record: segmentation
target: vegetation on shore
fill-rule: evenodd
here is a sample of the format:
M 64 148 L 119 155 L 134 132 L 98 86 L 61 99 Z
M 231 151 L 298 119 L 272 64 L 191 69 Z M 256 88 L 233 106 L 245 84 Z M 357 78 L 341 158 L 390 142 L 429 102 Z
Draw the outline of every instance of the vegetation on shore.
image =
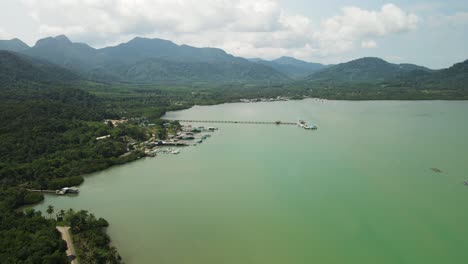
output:
M 92 214 L 85 210 L 75 211 L 72 208 L 67 211 L 61 210 L 57 213 L 57 221 L 62 225 L 70 226 L 73 243 L 77 251 L 77 256 L 81 264 L 117 264 L 122 263 L 120 255 L 117 252 L 116 248 L 110 245 L 110 237 L 106 234 L 105 230 L 109 225 L 105 219 L 101 218 L 97 218 Z
M 33 210 L 26 210 L 25 212 L 14 210 L 24 204 L 24 192 L 18 191 L 12 189 L 6 190 L 2 188 L 0 191 L 0 263 L 23 263 L 62 264 L 69 263 L 65 251 L 67 247 L 65 241 L 62 240 L 60 234 L 56 229 L 55 221 L 44 218 L 41 213 Z
M 67 248 L 66 242 L 62 240 L 60 233 L 56 229 L 56 225 L 65 225 L 70 226 L 73 237 L 73 241 L 80 263 L 88 264 L 118 264 L 122 262 L 115 247 L 110 246 L 110 239 L 105 231 L 109 224 L 105 219 L 96 217 L 86 211 L 80 211 L 76 212 L 71 209 L 67 211 L 61 210 L 54 215 L 55 211 L 51 205 L 46 211 L 49 217 L 43 217 L 42 213 L 33 209 L 15 210 L 20 206 L 25 204 L 24 198 L 25 192 L 21 191 L 17 192 L 13 189 L 0 191 L 0 263 L 19 263 L 64 264 L 70 262 L 65 252 Z

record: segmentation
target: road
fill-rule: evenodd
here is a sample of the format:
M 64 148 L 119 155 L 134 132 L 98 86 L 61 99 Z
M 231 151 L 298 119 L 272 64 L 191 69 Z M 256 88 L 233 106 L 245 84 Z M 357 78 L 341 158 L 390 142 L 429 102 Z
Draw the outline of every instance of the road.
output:
M 66 252 L 68 257 L 73 256 L 75 257 L 73 258 L 75 259 L 71 260 L 71 264 L 78 264 L 78 260 L 76 258 L 76 253 L 69 231 L 70 227 L 62 226 L 56 226 L 57 230 L 61 233 L 62 237 L 63 240 L 66 241 L 67 245 L 67 250 Z

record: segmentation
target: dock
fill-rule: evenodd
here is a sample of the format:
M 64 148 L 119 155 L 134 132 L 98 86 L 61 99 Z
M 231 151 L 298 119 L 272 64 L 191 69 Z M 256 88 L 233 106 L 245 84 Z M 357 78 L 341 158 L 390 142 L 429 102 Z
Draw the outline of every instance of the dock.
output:
M 47 193 L 57 194 L 56 193 L 56 191 L 54 190 L 44 190 L 30 189 L 26 189 L 27 191 L 32 192 Z
M 79 189 L 75 187 L 65 187 L 58 190 L 49 190 L 31 189 L 26 189 L 26 191 L 32 192 L 47 193 L 60 195 L 71 194 L 77 194 L 79 193 Z
M 232 124 L 244 124 L 263 125 L 297 125 L 297 122 L 293 122 L 275 121 L 242 121 L 222 120 L 199 120 L 179 119 L 166 119 L 170 121 L 175 121 L 189 123 L 211 123 Z

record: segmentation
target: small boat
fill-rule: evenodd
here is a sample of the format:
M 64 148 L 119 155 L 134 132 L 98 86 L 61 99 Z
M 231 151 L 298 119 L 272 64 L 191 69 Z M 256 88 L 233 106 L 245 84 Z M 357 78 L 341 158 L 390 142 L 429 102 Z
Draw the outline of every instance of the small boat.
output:
M 304 126 L 304 129 L 309 130 L 316 130 L 317 128 L 317 126 L 313 125 L 308 125 Z
M 467 185 L 468 187 L 468 181 L 466 181 L 465 180 L 464 185 Z
M 64 195 L 68 193 L 74 194 L 78 194 L 79 193 L 79 189 L 76 187 L 65 187 L 59 190 L 56 190 L 56 194 L 60 195 Z
M 298 120 L 297 124 L 298 126 L 307 130 L 314 130 L 318 129 L 318 127 L 314 125 L 310 125 L 306 122 L 303 120 Z
M 173 154 L 178 154 L 181 152 L 178 150 L 174 150 L 169 153 Z

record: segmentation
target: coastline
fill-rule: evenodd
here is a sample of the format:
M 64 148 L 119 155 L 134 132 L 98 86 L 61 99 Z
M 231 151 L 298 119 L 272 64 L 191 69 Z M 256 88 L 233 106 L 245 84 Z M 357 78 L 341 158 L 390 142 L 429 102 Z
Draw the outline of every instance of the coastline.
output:
M 140 163 L 129 164 L 126 168 L 116 168 L 104 173 L 100 173 L 91 176 L 94 180 L 85 182 L 88 185 L 83 187 L 84 195 L 78 199 L 73 198 L 67 199 L 58 198 L 48 199 L 45 204 L 50 203 L 59 207 L 70 206 L 73 208 L 86 208 L 86 204 L 93 200 L 98 200 L 97 197 L 101 197 L 102 201 L 98 202 L 96 206 L 91 207 L 93 211 L 100 214 L 109 220 L 112 225 L 108 234 L 112 236 L 114 243 L 120 249 L 119 251 L 129 263 L 146 263 L 141 261 L 140 254 L 145 254 L 140 251 L 126 242 L 127 236 L 130 241 L 135 241 L 130 237 L 136 237 L 133 239 L 141 239 L 147 243 L 152 242 L 144 234 L 144 230 L 137 230 L 135 236 L 129 236 L 129 232 L 133 231 L 135 227 L 127 226 L 125 217 L 120 217 L 119 214 L 136 214 L 135 220 L 131 224 L 139 226 L 148 222 L 149 225 L 159 225 L 161 229 L 166 229 L 168 225 L 173 227 L 174 229 L 169 228 L 170 232 L 159 234 L 157 240 L 161 243 L 158 249 L 165 251 L 167 244 L 163 241 L 167 241 L 168 236 L 184 235 L 182 231 L 187 232 L 186 228 L 202 228 L 203 226 L 192 225 L 188 224 L 184 229 L 177 229 L 177 226 L 189 221 L 188 218 L 185 222 L 183 215 L 190 215 L 204 206 L 201 202 L 209 202 L 208 206 L 213 205 L 210 198 L 220 195 L 219 205 L 222 207 L 221 202 L 233 198 L 227 194 L 223 199 L 223 194 L 226 190 L 221 187 L 229 188 L 227 182 L 252 191 L 252 195 L 258 191 L 261 195 L 262 190 L 256 190 L 251 186 L 246 183 L 254 183 L 249 180 L 250 177 L 243 177 L 250 168 L 245 170 L 239 170 L 241 175 L 237 176 L 227 172 L 222 176 L 204 176 L 212 170 L 195 173 L 202 167 L 206 166 L 211 162 L 215 162 L 223 160 L 226 152 L 215 149 L 215 145 L 231 147 L 241 150 L 241 154 L 250 160 L 252 156 L 257 156 L 263 152 L 262 147 L 246 148 L 237 143 L 247 140 L 241 135 L 235 138 L 237 129 L 242 129 L 241 127 L 233 126 L 233 129 L 227 129 L 230 125 L 225 127 L 221 127 L 223 135 L 218 137 L 211 143 L 198 149 L 192 148 L 185 154 L 179 157 L 175 156 L 165 156 L 160 160 L 145 159 Z M 299 174 L 292 177 L 287 176 L 285 171 L 280 171 L 276 174 L 275 170 L 272 169 L 268 171 L 276 176 L 271 178 L 266 175 L 259 179 L 258 183 L 266 183 L 268 187 L 275 187 L 275 197 L 281 196 L 281 189 L 288 188 L 292 191 L 299 191 L 300 196 L 306 196 L 310 193 L 322 194 L 326 195 L 330 192 L 334 192 L 339 189 L 338 193 L 349 191 L 350 184 L 356 183 L 356 189 L 362 188 L 372 192 L 380 190 L 385 194 L 392 195 L 389 189 L 398 188 L 399 181 L 392 182 L 391 174 L 405 182 L 410 181 L 412 187 L 422 191 L 425 193 L 424 189 L 428 190 L 452 188 L 454 182 L 443 175 L 433 174 L 427 170 L 425 163 L 439 167 L 443 170 L 454 172 L 449 164 L 445 164 L 440 160 L 428 158 L 430 159 L 411 168 L 395 166 L 392 170 L 392 166 L 385 167 L 384 175 L 377 175 L 379 165 L 376 165 L 373 171 L 376 177 L 368 178 L 363 178 L 354 180 L 354 172 L 359 171 L 359 168 L 349 168 L 346 162 L 341 165 L 342 169 L 340 171 L 345 173 L 339 173 L 334 177 L 322 177 L 317 174 L 311 177 L 297 178 Z M 293 142 L 287 147 L 274 146 L 268 147 L 268 150 L 277 149 L 279 153 L 272 155 L 278 157 L 282 155 L 287 155 L 292 158 L 296 157 L 305 160 L 310 159 L 313 164 L 311 156 L 317 157 L 316 153 L 323 153 L 325 162 L 330 156 L 321 148 L 317 149 L 321 145 L 325 146 L 323 138 L 327 134 L 333 133 L 337 135 L 349 130 L 338 131 L 322 123 L 323 121 L 318 124 L 323 124 L 324 130 L 318 135 L 310 137 L 311 143 L 307 149 L 310 149 L 309 155 L 305 155 L 302 149 L 293 147 L 298 141 L 303 141 L 302 137 L 307 134 L 299 130 L 295 129 L 274 129 L 272 138 L 276 138 L 285 133 L 296 136 L 286 138 L 292 138 Z M 221 117 L 223 116 L 219 110 L 227 108 L 229 112 L 235 113 L 235 109 L 240 109 L 244 106 L 238 104 L 234 107 L 229 106 L 213 107 L 215 108 L 206 107 L 185 113 L 178 114 L 176 118 L 187 117 L 210 117 L 204 114 L 210 111 L 218 114 L 211 116 L 212 118 Z M 365 129 L 370 133 L 376 135 L 377 132 L 389 131 L 390 139 L 392 143 L 394 139 L 399 139 L 400 134 L 396 134 L 384 128 L 393 126 L 394 122 L 390 121 L 383 121 L 384 127 L 374 127 L 370 130 Z M 412 104 L 403 102 L 399 103 L 381 104 L 384 112 L 390 108 L 398 110 L 398 117 L 402 113 L 407 112 L 406 108 L 402 109 L 398 106 Z M 334 101 L 330 106 L 322 106 L 328 109 L 331 107 L 340 109 L 347 109 L 338 106 L 352 107 L 356 106 L 359 110 L 366 109 L 352 102 L 336 102 L 336 107 Z M 416 113 L 425 112 L 430 103 L 421 102 L 416 105 L 411 113 Z M 253 108 L 282 109 L 276 106 L 283 104 L 280 103 L 276 104 L 251 105 Z M 416 116 L 410 120 L 420 121 L 426 124 L 432 123 L 427 117 L 421 118 Z M 372 102 L 366 105 L 375 109 L 379 108 L 379 102 Z M 437 113 L 445 103 L 435 103 L 436 107 L 433 113 Z M 409 169 L 416 177 L 401 177 Z M 259 206 L 263 200 L 259 199 L 252 199 L 253 205 Z M 309 176 L 312 170 L 317 170 L 320 168 L 318 163 L 314 163 L 313 169 L 308 170 Z M 309 102 L 301 102 L 297 109 L 303 109 Z M 267 179 L 271 179 L 275 185 L 271 185 L 262 181 Z M 455 188 L 460 192 L 467 191 L 462 187 L 458 185 Z M 314 117 L 316 108 L 311 108 L 310 111 L 313 115 L 304 117 Z M 334 186 L 333 190 L 325 191 L 324 186 Z M 240 156 L 242 162 L 242 156 L 232 155 L 234 163 Z M 282 182 L 276 182 L 283 178 L 286 180 L 288 184 L 279 184 Z M 182 251 L 179 254 L 186 254 L 191 257 L 192 252 Z M 335 234 L 331 225 L 330 228 L 325 227 L 331 234 Z M 353 158 L 341 152 L 342 158 Z M 366 183 L 373 183 L 372 189 L 368 189 Z M 260 142 L 270 142 L 270 138 L 266 139 L 260 139 Z M 239 117 L 242 115 L 226 115 L 226 118 L 231 117 Z M 200 156 L 192 162 L 187 161 L 195 156 Z M 209 180 L 214 182 L 197 183 L 201 180 Z M 336 200 L 334 204 L 337 206 L 341 205 L 340 200 Z M 215 153 L 211 156 L 206 155 L 208 150 Z M 177 163 L 182 167 L 187 167 L 187 170 L 177 168 Z M 393 151 L 399 151 L 396 144 L 392 144 L 394 147 Z M 373 153 L 381 153 L 374 148 L 370 150 Z M 127 193 L 122 192 L 122 190 L 130 189 L 134 190 Z M 348 132 L 362 131 L 363 127 Z M 344 125 L 348 128 L 355 127 L 353 124 Z M 183 199 L 173 202 L 179 195 Z M 370 113 L 367 117 L 379 118 Z M 368 142 L 379 142 L 377 138 L 373 139 Z M 248 126 L 249 130 L 257 130 L 257 128 Z M 322 183 L 317 180 L 313 180 L 317 177 L 325 182 Z M 406 185 L 403 187 L 405 191 L 411 189 Z M 236 188 L 230 191 L 237 192 L 242 190 Z M 393 161 L 381 161 L 389 165 Z M 352 146 L 358 145 L 360 141 L 355 141 Z M 298 111 L 294 110 L 289 113 L 293 115 Z M 302 179 L 308 180 L 301 186 Z M 317 148 L 310 148 L 311 145 L 318 145 Z M 420 198 L 418 202 L 424 203 L 424 199 Z M 256 174 L 257 170 L 253 170 L 249 173 Z M 170 220 L 175 222 L 173 225 L 168 224 Z M 199 200 L 190 200 L 195 197 L 199 197 Z M 154 255 L 154 253 L 149 252 L 145 255 Z M 363 120 L 361 118 L 354 120 L 352 122 Z M 181 230 L 181 233 L 173 233 L 177 230 Z M 258 127 L 260 128 L 268 130 L 268 127 Z M 357 136 L 360 138 L 367 138 L 367 136 Z M 457 109 L 458 102 L 453 105 Z M 377 149 L 384 151 L 386 147 Z M 381 184 L 376 183 L 377 180 L 382 181 Z M 134 198 L 134 202 L 126 202 Z M 154 232 L 162 232 L 156 228 Z M 378 221 L 374 222 L 369 219 L 372 223 L 378 224 Z M 386 224 L 392 226 L 392 223 L 385 222 Z M 274 116 L 276 115 L 266 115 L 263 117 Z M 413 123 L 408 123 L 409 126 L 413 126 Z M 344 193 L 340 198 L 345 198 Z M 147 233 L 157 234 L 152 231 Z M 296 102 L 290 102 L 292 106 Z M 362 174 L 356 174 L 358 178 Z M 418 170 L 422 171 L 419 176 Z M 237 199 L 243 199 L 241 198 L 236 195 Z M 189 210 L 195 206 L 193 211 Z M 353 214 L 354 218 L 359 216 Z M 240 178 L 233 178 L 233 176 L 240 177 Z M 267 202 L 274 202 L 274 199 Z M 240 205 L 237 202 L 233 205 Z M 322 104 L 314 103 L 318 106 Z M 295 156 L 290 155 L 295 152 Z M 265 158 L 265 162 L 270 158 Z M 242 183 L 238 181 L 242 178 Z M 295 193 L 290 193 L 293 197 Z M 312 206 L 317 203 L 312 202 Z M 318 211 L 322 207 L 317 207 Z M 197 229 L 193 232 L 198 233 Z M 176 238 L 172 241 L 177 242 Z M 251 135 L 250 132 L 245 135 Z M 290 151 L 291 147 L 295 149 Z M 365 192 L 363 194 L 372 194 Z M 314 197 L 314 194 L 308 198 Z M 426 141 L 424 140 L 415 140 L 418 141 Z M 333 194 L 328 197 L 332 198 Z M 333 121 L 327 118 L 331 122 L 335 122 Z M 246 141 L 249 143 L 254 141 Z M 259 163 L 263 162 L 259 159 Z M 149 204 L 141 204 L 147 202 Z M 40 208 L 44 208 L 43 204 Z M 376 210 L 380 210 L 377 206 Z M 204 161 L 208 162 L 205 165 Z M 297 161 L 294 161 L 295 166 Z M 386 186 L 390 187 L 387 190 Z M 326 221 L 326 218 L 321 219 Z M 350 111 L 355 113 L 357 111 Z M 353 177 L 346 177 L 352 175 Z M 282 110 L 278 110 L 277 113 Z M 194 171 L 193 175 L 191 171 Z M 170 207 L 172 203 L 173 207 Z M 449 183 L 445 182 L 452 181 Z
M 242 99 L 213 104 L 190 105 L 185 108 L 183 108 L 173 111 L 166 112 L 159 118 L 162 120 L 173 121 L 165 118 L 169 113 L 182 111 L 199 106 L 212 106 L 228 104 L 245 104 L 264 103 L 281 102 L 296 101 L 311 100 L 323 102 L 330 101 L 338 101 L 361 102 L 370 102 L 374 101 L 379 102 L 385 101 L 392 102 L 426 102 L 437 101 L 460 102 L 466 102 L 468 99 L 464 100 L 438 99 L 408 99 L 404 100 L 370 99 L 357 100 L 341 99 L 329 99 L 313 97 L 293 98 L 282 97 L 281 99 L 271 98 L 261 98 L 246 99 Z M 90 171 L 87 173 L 75 176 L 84 178 L 94 173 L 106 170 L 113 167 L 127 164 L 128 163 L 133 162 L 145 157 L 151 157 L 146 151 L 150 151 L 155 149 L 153 145 L 152 147 L 143 147 L 136 151 L 126 153 L 122 156 L 114 157 L 116 159 L 120 159 L 114 164 L 96 170 Z M 157 143 L 158 139 L 151 139 L 153 140 L 142 141 L 138 141 L 138 144 Z M 40 201 L 22 206 L 21 208 L 27 208 L 41 203 L 43 200 L 42 198 Z M 54 191 L 56 190 L 44 190 L 44 194 L 49 194 L 46 192 Z M 170 147 L 173 141 L 166 146 L 162 147 Z M 80 186 L 84 182 L 81 182 L 76 186 Z M 157 148 L 161 147 L 160 145 L 155 147 Z M 188 144 L 183 146 L 189 146 Z

